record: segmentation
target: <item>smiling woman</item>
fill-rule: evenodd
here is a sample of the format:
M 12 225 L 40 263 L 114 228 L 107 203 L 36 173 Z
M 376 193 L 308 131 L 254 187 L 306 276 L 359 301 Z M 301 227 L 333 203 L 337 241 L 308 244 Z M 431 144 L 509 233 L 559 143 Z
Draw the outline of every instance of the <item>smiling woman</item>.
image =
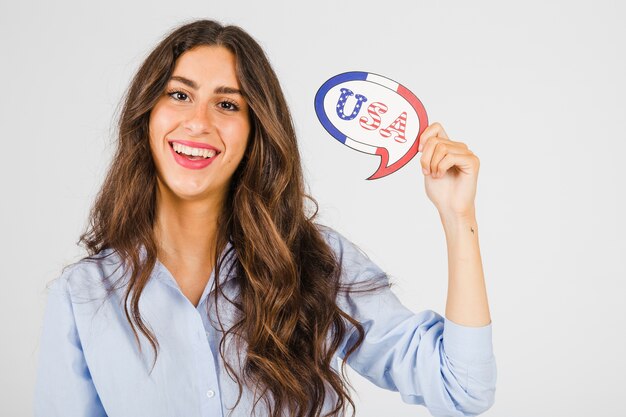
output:
M 240 28 L 201 19 L 174 29 L 146 58 L 131 83 L 119 121 L 118 149 L 91 211 L 89 229 L 79 238 L 89 255 L 71 265 L 51 284 L 44 322 L 35 397 L 36 416 L 247 416 L 255 415 L 308 417 L 343 415 L 349 405 L 354 408 L 345 371 L 346 363 L 381 388 L 399 391 L 404 402 L 424 405 L 436 416 L 465 416 L 478 414 L 493 405 L 496 367 L 491 344 L 491 328 L 479 266 L 475 226 L 467 214 L 468 202 L 449 199 L 465 215 L 461 218 L 447 208 L 449 195 L 433 183 L 429 189 L 443 212 L 451 257 L 450 312 L 470 325 L 455 323 L 429 309 L 415 314 L 403 306 L 392 291 L 387 275 L 341 233 L 315 222 L 316 211 L 307 214 L 306 201 L 316 202 L 306 194 L 294 126 L 279 83 L 260 45 Z M 433 155 L 432 166 L 445 172 L 444 165 L 453 160 L 474 176 L 474 162 L 463 145 L 448 140 L 440 124 L 426 130 L 424 155 Z M 471 196 L 471 189 L 458 193 L 453 180 L 439 182 L 460 196 Z M 443 159 L 447 145 L 464 159 Z M 476 177 L 471 175 L 465 180 L 469 188 Z M 340 374 L 337 359 L 343 359 Z

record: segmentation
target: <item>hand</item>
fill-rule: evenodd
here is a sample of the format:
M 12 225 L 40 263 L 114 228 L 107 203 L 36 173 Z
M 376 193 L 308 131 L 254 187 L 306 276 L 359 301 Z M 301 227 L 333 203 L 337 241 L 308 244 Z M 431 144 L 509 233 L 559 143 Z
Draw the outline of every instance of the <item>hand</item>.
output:
M 464 143 L 451 141 L 440 123 L 433 123 L 425 129 L 421 136 L 418 151 L 423 152 L 420 161 L 425 177 L 425 187 L 427 195 L 436 207 L 441 216 L 451 216 L 462 217 L 474 215 L 474 202 L 477 184 L 477 180 L 480 162 L 478 158 Z

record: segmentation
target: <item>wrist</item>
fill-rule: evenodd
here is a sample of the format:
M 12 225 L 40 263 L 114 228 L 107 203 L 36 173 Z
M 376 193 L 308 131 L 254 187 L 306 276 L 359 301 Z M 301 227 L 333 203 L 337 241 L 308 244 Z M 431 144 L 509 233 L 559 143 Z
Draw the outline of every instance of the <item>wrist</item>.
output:
M 440 211 L 439 213 L 441 221 L 444 226 L 448 225 L 452 226 L 471 223 L 475 225 L 476 221 L 475 209 L 473 208 L 463 212 L 450 212 Z

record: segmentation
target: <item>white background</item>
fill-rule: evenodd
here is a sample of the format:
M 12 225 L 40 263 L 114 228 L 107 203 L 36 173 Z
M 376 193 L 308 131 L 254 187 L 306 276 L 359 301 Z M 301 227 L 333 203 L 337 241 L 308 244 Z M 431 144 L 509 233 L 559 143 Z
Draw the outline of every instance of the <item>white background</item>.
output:
M 1 1 L 0 6 L 0 118 L 3 150 L 0 166 L 0 279 L 0 410 L 4 416 L 32 415 L 32 395 L 47 282 L 59 275 L 61 268 L 84 254 L 76 244 L 113 152 L 113 124 L 117 104 L 138 65 L 168 29 L 195 18 L 212 18 L 244 27 L 264 46 L 282 83 L 296 123 L 309 189 L 321 204 L 321 221 L 334 227 L 363 248 L 397 283 L 396 292 L 411 309 L 445 311 L 447 272 L 445 237 L 436 209 L 426 197 L 418 156 L 396 174 L 375 181 L 365 181 L 378 165 L 378 159 L 340 145 L 319 125 L 312 106 L 316 88 L 333 75 L 353 69 L 383 74 L 410 88 L 423 102 L 431 121 L 441 121 L 452 139 L 465 142 L 481 161 L 476 205 L 480 244 L 491 310 L 498 377 L 496 403 L 484 416 L 623 416 L 626 329 L 626 219 L 625 129 L 626 121 L 626 7 L 620 1 L 490 1 L 387 1 L 243 2 L 184 1 L 18 2 Z M 397 393 L 384 391 L 352 372 L 359 417 L 428 416 L 426 408 L 404 404 Z

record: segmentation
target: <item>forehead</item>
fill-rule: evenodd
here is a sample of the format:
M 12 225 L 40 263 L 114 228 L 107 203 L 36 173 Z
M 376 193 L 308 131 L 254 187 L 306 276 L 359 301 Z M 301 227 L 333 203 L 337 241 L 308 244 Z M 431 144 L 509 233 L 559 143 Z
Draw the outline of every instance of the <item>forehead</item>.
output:
M 236 74 L 236 60 L 234 54 L 223 46 L 213 46 L 201 45 L 186 51 L 177 59 L 172 76 L 182 76 L 193 80 L 202 88 L 205 84 L 220 83 L 226 83 L 239 86 Z

